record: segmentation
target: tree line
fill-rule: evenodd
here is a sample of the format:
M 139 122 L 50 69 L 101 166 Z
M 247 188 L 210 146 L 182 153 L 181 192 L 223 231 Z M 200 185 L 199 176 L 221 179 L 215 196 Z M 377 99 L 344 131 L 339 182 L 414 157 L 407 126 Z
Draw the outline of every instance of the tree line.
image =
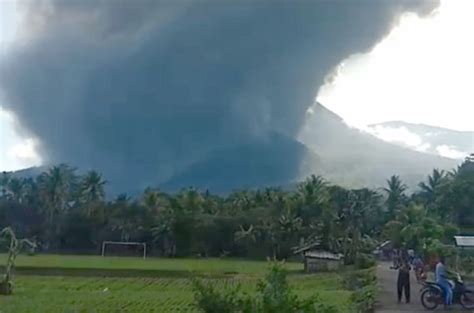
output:
M 355 263 L 361 253 L 369 253 L 376 243 L 388 239 L 399 245 L 427 252 L 451 242 L 453 235 L 474 225 L 474 156 L 470 155 L 456 170 L 448 172 L 435 169 L 411 194 L 401 179 L 395 175 L 388 179 L 386 187 L 379 189 L 350 189 L 329 183 L 321 177 L 313 175 L 297 185 L 294 191 L 272 188 L 234 191 L 225 197 L 192 188 L 186 188 L 174 194 L 166 193 L 156 188 L 147 188 L 135 200 L 123 194 L 110 201 L 106 199 L 105 190 L 107 182 L 98 171 L 91 171 L 83 175 L 77 175 L 76 169 L 64 164 L 55 166 L 34 178 L 19 178 L 4 172 L 0 178 L 0 228 L 11 226 L 20 237 L 34 238 L 40 250 L 47 252 L 97 252 L 104 240 L 146 242 L 153 254 L 164 256 L 229 256 L 257 258 L 270 256 L 278 258 L 286 258 L 292 255 L 291 247 L 317 242 L 328 250 L 344 254 L 347 263 Z

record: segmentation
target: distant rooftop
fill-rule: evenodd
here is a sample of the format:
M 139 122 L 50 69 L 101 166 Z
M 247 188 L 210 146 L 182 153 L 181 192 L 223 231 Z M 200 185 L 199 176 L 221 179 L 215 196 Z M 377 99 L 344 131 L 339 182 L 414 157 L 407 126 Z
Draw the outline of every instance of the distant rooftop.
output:
M 473 247 L 474 249 L 474 236 L 455 236 L 456 245 L 460 247 Z
M 307 258 L 312 258 L 330 260 L 341 260 L 343 256 L 342 254 L 337 254 L 326 251 L 308 251 L 303 255 Z

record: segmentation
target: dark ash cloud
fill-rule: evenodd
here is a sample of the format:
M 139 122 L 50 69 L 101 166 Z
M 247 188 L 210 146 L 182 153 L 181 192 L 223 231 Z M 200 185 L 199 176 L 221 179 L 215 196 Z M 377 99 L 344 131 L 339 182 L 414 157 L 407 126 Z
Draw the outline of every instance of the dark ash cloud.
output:
M 297 135 L 307 108 L 313 104 L 317 90 L 330 70 L 349 55 L 369 49 L 386 34 L 401 13 L 406 11 L 429 12 L 438 3 L 412 0 L 368 1 L 269 1 L 184 1 L 110 0 L 98 1 L 73 0 L 67 1 L 30 2 L 28 21 L 41 24 L 41 30 L 31 35 L 27 42 L 17 46 L 0 66 L 0 86 L 6 98 L 5 107 L 14 112 L 23 126 L 39 138 L 48 162 L 67 162 L 83 168 L 95 167 L 102 170 L 110 179 L 140 181 L 146 184 L 163 180 L 181 168 L 214 149 L 246 142 L 276 131 L 292 137 Z

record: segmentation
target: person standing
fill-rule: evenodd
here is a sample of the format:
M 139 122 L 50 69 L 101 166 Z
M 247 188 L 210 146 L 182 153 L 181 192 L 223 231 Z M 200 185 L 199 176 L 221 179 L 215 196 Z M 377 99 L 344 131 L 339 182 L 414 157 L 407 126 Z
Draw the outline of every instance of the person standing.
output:
M 410 263 L 412 266 L 415 258 L 415 253 L 413 249 L 409 249 L 408 252 L 409 265 Z
M 400 303 L 402 299 L 402 295 L 404 292 L 406 303 L 410 303 L 410 271 L 411 269 L 408 260 L 405 258 L 403 258 L 399 267 L 398 273 L 397 286 L 398 302 Z
M 424 264 L 420 256 L 416 256 L 413 262 L 413 265 L 417 281 L 418 282 L 420 282 L 422 279 L 424 271 Z
M 435 272 L 436 278 L 436 283 L 443 289 L 445 298 L 445 306 L 448 307 L 452 304 L 453 293 L 452 288 L 448 280 L 447 272 L 445 264 L 445 260 L 444 256 L 441 256 L 438 261 Z

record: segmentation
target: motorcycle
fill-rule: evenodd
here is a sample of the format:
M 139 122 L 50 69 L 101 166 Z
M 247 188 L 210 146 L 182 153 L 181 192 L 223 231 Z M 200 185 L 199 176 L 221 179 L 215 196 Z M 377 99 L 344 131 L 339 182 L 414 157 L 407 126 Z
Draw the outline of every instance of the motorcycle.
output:
M 443 305 L 445 302 L 445 296 L 443 288 L 434 282 L 422 281 L 423 287 L 421 291 L 421 302 L 424 308 L 431 310 L 435 310 L 439 305 Z M 467 288 L 464 283 L 461 276 L 457 273 L 454 280 L 448 280 L 451 286 L 453 291 L 453 304 L 461 304 L 463 308 L 471 310 L 474 309 L 474 291 Z

